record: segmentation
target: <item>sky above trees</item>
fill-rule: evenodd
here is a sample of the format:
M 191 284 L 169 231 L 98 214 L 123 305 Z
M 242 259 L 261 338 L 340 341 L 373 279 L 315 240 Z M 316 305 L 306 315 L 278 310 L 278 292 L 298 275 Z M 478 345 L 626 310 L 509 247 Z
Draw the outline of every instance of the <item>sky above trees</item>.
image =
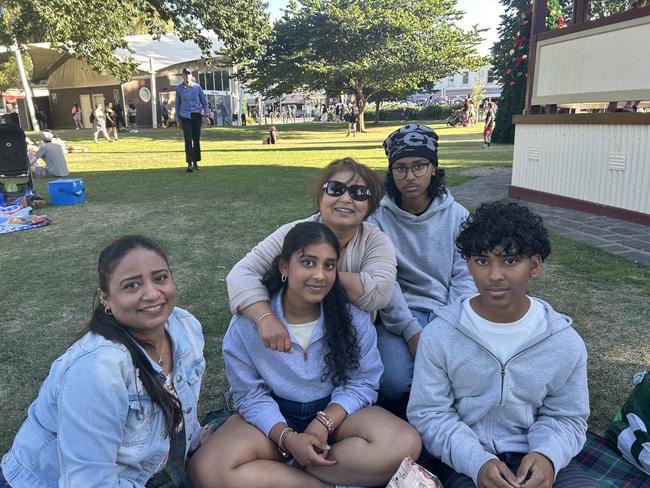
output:
M 477 23 L 480 28 L 488 28 L 490 31 L 483 33 L 484 41 L 479 47 L 479 51 L 481 55 L 489 55 L 491 46 L 498 40 L 498 34 L 496 29 L 500 21 L 500 16 L 504 10 L 503 5 L 497 0 L 458 0 L 457 5 L 459 9 L 465 11 L 466 15 L 461 23 L 461 27 L 468 29 Z M 272 20 L 282 16 L 281 9 L 285 7 L 289 0 L 268 0 Z

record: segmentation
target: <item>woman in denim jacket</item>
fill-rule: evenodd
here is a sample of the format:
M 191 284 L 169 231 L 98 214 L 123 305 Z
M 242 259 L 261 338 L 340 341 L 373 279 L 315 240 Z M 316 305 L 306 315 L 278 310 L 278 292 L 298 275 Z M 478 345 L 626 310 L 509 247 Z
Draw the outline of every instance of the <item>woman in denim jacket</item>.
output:
M 203 353 L 204 340 L 199 322 L 187 311 L 175 307 L 176 289 L 165 254 L 157 244 L 142 236 L 125 236 L 115 241 L 102 251 L 98 262 L 99 286 L 97 293 L 99 300 L 86 329 L 66 352 L 54 362 L 37 398 L 28 409 L 28 417 L 16 435 L 11 450 L 3 457 L 0 486 L 23 487 L 143 487 L 152 476 L 165 466 L 178 487 L 187 486 L 184 468 L 187 455 L 198 447 L 200 427 L 196 417 L 201 378 L 205 368 Z

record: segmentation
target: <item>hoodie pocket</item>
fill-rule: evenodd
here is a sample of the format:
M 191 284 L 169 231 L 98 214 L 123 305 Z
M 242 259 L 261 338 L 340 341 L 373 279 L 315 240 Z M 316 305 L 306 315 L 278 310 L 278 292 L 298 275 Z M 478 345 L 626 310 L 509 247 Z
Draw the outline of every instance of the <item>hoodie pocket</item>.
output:
M 533 404 L 521 403 L 514 404 L 510 403 L 500 407 L 498 416 L 495 420 L 496 427 L 505 434 L 522 435 L 527 435 L 529 429 L 532 425 L 534 420 L 533 411 Z

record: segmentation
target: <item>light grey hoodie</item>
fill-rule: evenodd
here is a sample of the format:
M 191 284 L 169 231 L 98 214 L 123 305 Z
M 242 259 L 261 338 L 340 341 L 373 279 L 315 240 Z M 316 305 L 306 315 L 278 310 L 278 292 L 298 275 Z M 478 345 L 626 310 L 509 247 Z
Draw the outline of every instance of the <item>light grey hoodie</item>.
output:
M 398 268 L 397 279 L 409 307 L 426 312 L 435 311 L 461 295 L 477 292 L 464 260 L 456 248 L 455 241 L 461 223 L 468 215 L 467 209 L 455 202 L 453 197 L 447 190 L 443 195 L 433 200 L 427 210 L 418 216 L 401 209 L 392 198 L 386 196 L 381 200 L 379 209 L 369 217 L 368 222 L 376 224 L 392 241 L 396 252 Z
M 442 195 L 434 199 L 424 213 L 416 215 L 401 209 L 392 198 L 385 196 L 381 201 L 378 210 L 369 217 L 368 222 L 376 224 L 393 242 L 397 259 L 397 281 L 399 285 L 393 295 L 387 309 L 381 311 L 381 318 L 388 331 L 403 335 L 408 341 L 420 328 L 416 320 L 410 320 L 410 314 L 403 305 L 404 300 L 409 309 L 437 313 L 438 309 L 445 306 L 462 295 L 476 293 L 476 287 L 464 260 L 456 248 L 455 240 L 460 230 L 460 224 L 468 217 L 468 211 L 461 205 L 457 203 L 449 192 L 445 191 Z M 403 295 L 403 301 L 399 295 L 400 287 Z
M 458 472 L 471 477 L 476 484 L 480 467 L 499 453 L 508 452 L 526 453 L 533 451 L 543 454 L 553 463 L 555 474 L 567 465 L 582 448 L 585 442 L 589 407 L 586 367 L 587 355 L 584 343 L 572 326 L 570 318 L 554 311 L 548 303 L 536 298 L 545 311 L 548 326 L 545 331 L 530 338 L 503 365 L 477 333 L 461 326 L 462 300 L 440 310 L 438 317 L 422 334 L 416 357 L 414 374 L 407 415 L 410 422 L 422 436 L 424 446 L 435 456 Z

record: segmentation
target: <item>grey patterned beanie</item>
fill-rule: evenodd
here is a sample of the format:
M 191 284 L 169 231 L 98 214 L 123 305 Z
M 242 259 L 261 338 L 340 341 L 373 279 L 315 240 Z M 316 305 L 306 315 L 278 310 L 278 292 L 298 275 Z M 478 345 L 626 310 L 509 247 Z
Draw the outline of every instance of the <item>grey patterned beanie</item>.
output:
M 438 146 L 438 135 L 428 126 L 416 124 L 410 124 L 396 130 L 387 137 L 383 144 L 387 156 L 389 161 L 389 169 L 396 160 L 404 157 L 421 156 L 437 166 L 438 160 L 437 150 Z

